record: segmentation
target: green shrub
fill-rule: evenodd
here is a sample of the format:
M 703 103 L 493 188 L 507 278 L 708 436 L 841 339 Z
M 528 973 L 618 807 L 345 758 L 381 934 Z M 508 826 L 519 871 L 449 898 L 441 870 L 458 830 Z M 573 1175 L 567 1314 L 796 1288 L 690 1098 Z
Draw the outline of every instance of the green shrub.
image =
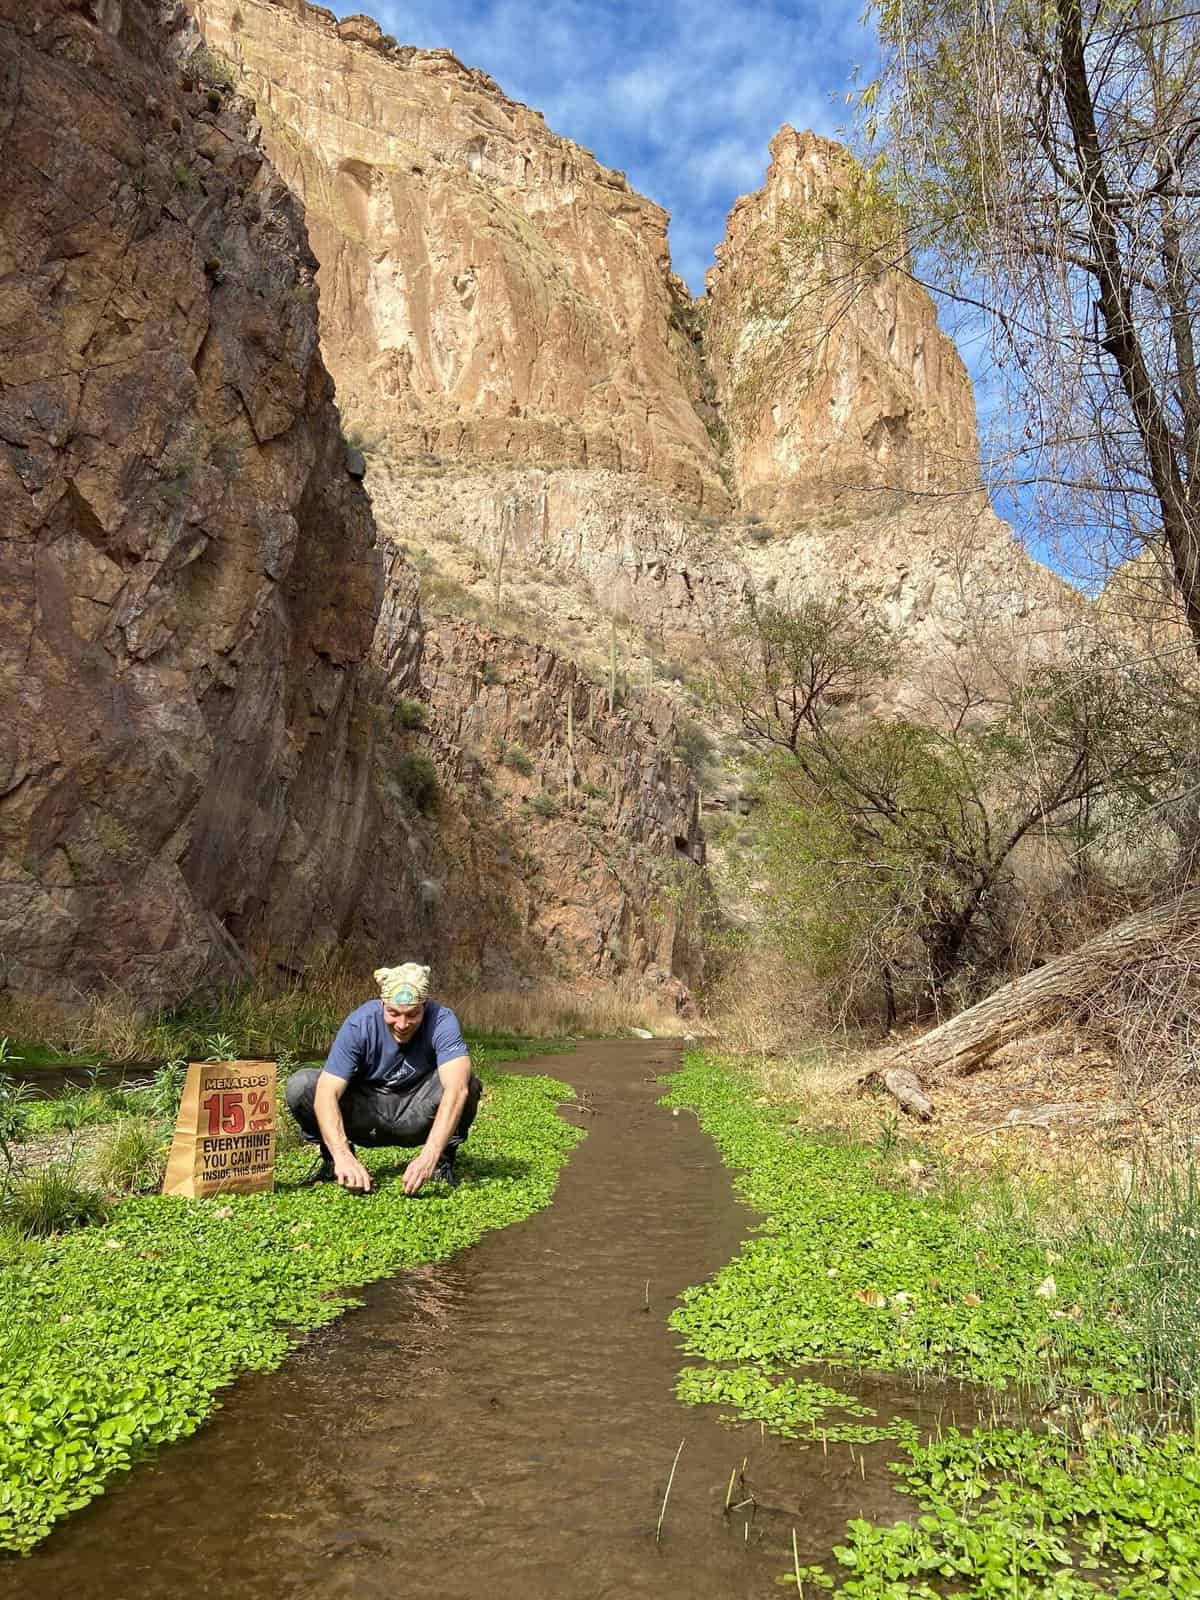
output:
M 124 1117 L 114 1124 L 105 1134 L 94 1155 L 93 1166 L 96 1179 L 105 1190 L 112 1193 L 140 1193 L 156 1188 L 161 1181 L 166 1159 L 166 1142 L 162 1131 L 144 1118 Z
M 38 1258 L 42 1249 L 38 1243 L 5 1224 L 0 1224 L 0 1270 L 10 1267 L 15 1267 Z
M 0 1158 L 6 1171 L 11 1171 L 14 1160 L 14 1147 L 27 1137 L 29 1126 L 29 1103 L 32 1095 L 28 1085 L 16 1081 L 0 1070 Z M 0 1050 L 0 1059 L 13 1059 L 7 1055 L 7 1040 L 4 1040 Z
M 151 1079 L 126 1095 L 127 1109 L 138 1111 L 163 1125 L 173 1126 L 177 1118 L 187 1071 L 187 1062 L 179 1058 L 164 1064 Z
M 531 776 L 534 770 L 534 765 L 528 754 L 520 744 L 511 744 L 502 747 L 501 760 L 504 765 L 524 776 Z
M 538 815 L 545 818 L 557 817 L 560 813 L 561 808 L 557 799 L 545 791 L 541 791 L 532 797 L 529 803 L 532 810 Z
M 111 1121 L 115 1116 L 128 1109 L 124 1093 L 118 1088 L 99 1085 L 93 1082 L 87 1085 L 70 1085 L 56 1098 L 34 1100 L 28 1109 L 27 1120 L 30 1133 L 40 1133 L 77 1130 L 81 1128 Z
M 425 728 L 427 724 L 426 708 L 417 700 L 407 697 L 400 697 L 394 704 L 395 717 L 402 727 L 413 730 L 420 730 Z
M 679 725 L 676 735 L 676 746 L 681 757 L 695 774 L 700 774 L 713 759 L 715 752 L 715 742 L 702 726 L 690 719 L 684 719 Z
M 495 663 L 487 661 L 480 666 L 480 679 L 486 685 L 498 685 L 503 683 L 503 677 Z
M 436 769 L 431 759 L 423 754 L 412 753 L 402 757 L 397 764 L 396 771 L 397 780 L 406 798 L 417 811 L 424 813 L 430 809 L 436 795 L 437 783 Z
M 10 1183 L 0 1199 L 0 1225 L 25 1238 L 41 1237 L 107 1220 L 108 1208 L 104 1196 L 96 1189 L 78 1182 L 72 1170 L 63 1166 L 50 1166 L 16 1179 Z

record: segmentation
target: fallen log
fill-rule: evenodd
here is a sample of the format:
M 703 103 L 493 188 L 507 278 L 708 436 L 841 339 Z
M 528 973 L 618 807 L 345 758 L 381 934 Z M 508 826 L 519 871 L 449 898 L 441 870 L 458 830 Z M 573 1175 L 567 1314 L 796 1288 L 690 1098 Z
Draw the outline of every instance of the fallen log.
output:
M 904 1068 L 892 1068 L 879 1074 L 884 1087 L 895 1097 L 904 1110 L 924 1121 L 932 1120 L 934 1106 L 925 1093 L 914 1073 Z
M 927 1121 L 934 1109 L 923 1085 L 938 1077 L 969 1070 L 1008 1043 L 1079 1013 L 1091 996 L 1125 967 L 1147 961 L 1158 950 L 1200 930 L 1200 890 L 1190 890 L 1172 901 L 1131 915 L 1069 952 L 1007 984 L 982 1001 L 865 1069 L 859 1083 L 880 1082 L 905 1109 Z

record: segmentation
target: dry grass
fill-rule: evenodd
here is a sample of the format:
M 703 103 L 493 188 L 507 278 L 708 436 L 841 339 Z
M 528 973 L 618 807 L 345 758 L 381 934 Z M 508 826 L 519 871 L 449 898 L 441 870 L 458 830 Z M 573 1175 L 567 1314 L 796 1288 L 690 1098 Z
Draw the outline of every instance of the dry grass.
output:
M 370 973 L 332 965 L 307 977 L 303 986 L 261 979 L 191 1000 L 173 1011 L 151 1012 L 120 992 L 82 998 L 69 1007 L 55 1007 L 46 1001 L 9 1002 L 0 1013 L 0 1035 L 22 1042 L 15 1054 L 32 1042 L 53 1054 L 118 1062 L 156 1063 L 176 1058 L 197 1059 L 212 1054 L 266 1059 L 287 1051 L 304 1058 L 325 1052 L 344 1016 L 376 993 Z M 563 984 L 481 992 L 465 982 L 448 979 L 436 994 L 455 1009 L 469 1033 L 551 1038 L 575 1035 L 619 1035 L 634 1026 L 659 1035 L 679 1036 L 692 1029 L 669 1005 L 631 982 L 587 990 Z
M 695 1031 L 695 1025 L 680 1018 L 672 1008 L 631 984 L 619 984 L 601 989 L 583 990 L 566 985 L 548 985 L 526 990 L 517 989 L 481 991 L 448 983 L 445 997 L 470 1032 L 513 1034 L 528 1037 L 558 1037 L 570 1035 L 617 1036 L 636 1026 L 660 1036 L 682 1036 Z
M 731 958 L 707 997 L 705 1011 L 724 1048 L 737 1055 L 754 1056 L 765 1062 L 768 1057 L 792 1058 L 807 1054 L 812 1040 L 824 1037 L 827 1021 L 823 999 L 815 984 L 776 951 L 751 947 Z
M 1170 1101 L 1180 1093 L 1200 1089 L 1200 932 L 1190 932 L 1136 961 L 1130 961 L 1087 997 L 1087 1024 L 1090 1034 L 1111 1053 L 1117 1065 L 1123 1092 L 1131 1098 Z

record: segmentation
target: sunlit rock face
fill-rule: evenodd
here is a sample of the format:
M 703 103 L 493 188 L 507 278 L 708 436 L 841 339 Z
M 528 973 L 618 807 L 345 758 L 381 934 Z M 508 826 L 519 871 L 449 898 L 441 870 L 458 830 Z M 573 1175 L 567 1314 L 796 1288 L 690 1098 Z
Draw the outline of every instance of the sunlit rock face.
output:
M 383 586 L 368 499 L 352 476 L 318 336 L 312 261 L 298 204 L 260 149 L 249 104 L 187 64 L 198 39 L 182 12 L 144 0 L 0 0 L 0 101 L 6 176 L 0 196 L 0 780 L 0 940 L 5 988 L 61 996 L 112 984 L 136 997 L 176 998 L 206 974 L 236 975 L 254 951 L 303 955 L 332 947 L 348 926 L 369 866 L 363 848 L 372 812 L 369 738 L 361 708 L 361 669 L 370 649 Z
M 737 494 L 744 509 L 774 517 L 848 505 L 874 516 L 869 500 L 892 490 L 928 494 L 969 489 L 979 481 L 973 390 L 954 345 L 938 327 L 934 305 L 924 290 L 902 271 L 884 270 L 864 289 L 852 287 L 845 256 L 830 246 L 813 256 L 803 230 L 832 215 L 853 171 L 847 151 L 832 141 L 785 126 L 770 143 L 771 162 L 763 188 L 736 203 L 708 279 L 706 353 L 727 434 Z
M 207 38 L 242 73 L 241 86 L 256 98 L 269 154 L 303 203 L 320 269 L 322 337 L 345 415 L 405 453 L 592 466 L 641 473 L 695 504 L 726 505 L 712 443 L 697 410 L 701 386 L 696 350 L 683 329 L 690 297 L 669 269 L 665 212 L 578 146 L 548 130 L 541 114 L 509 99 L 485 73 L 463 66 L 448 52 L 394 47 L 367 16 L 338 21 L 323 8 L 265 0 L 194 0 L 194 13 Z

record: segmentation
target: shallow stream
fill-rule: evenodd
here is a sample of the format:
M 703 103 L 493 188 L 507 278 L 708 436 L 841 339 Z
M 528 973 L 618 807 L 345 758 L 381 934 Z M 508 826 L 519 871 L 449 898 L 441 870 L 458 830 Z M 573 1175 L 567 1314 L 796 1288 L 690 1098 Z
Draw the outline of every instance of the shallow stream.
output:
M 666 1321 L 676 1295 L 729 1261 L 756 1221 L 732 1196 L 730 1177 L 691 1116 L 657 1106 L 678 1049 L 658 1042 L 599 1042 L 520 1067 L 571 1081 L 580 1100 L 565 1113 L 589 1135 L 571 1156 L 553 1206 L 523 1223 L 494 1233 L 458 1257 L 367 1288 L 362 1307 L 305 1341 L 279 1372 L 245 1377 L 227 1392 L 224 1409 L 192 1439 L 168 1447 L 63 1525 L 30 1558 L 0 1562 L 0 1600 L 178 1600 L 203 1595 L 252 1600 L 394 1600 L 411 1593 L 451 1600 L 587 1600 L 646 1595 L 728 1600 L 775 1594 L 774 1578 L 791 1565 L 794 1527 L 802 1560 L 823 1559 L 855 1515 L 889 1519 L 909 1506 L 889 1489 L 885 1446 L 862 1452 L 762 1439 L 758 1425 L 724 1426 L 713 1408 L 685 1408 L 673 1395 L 682 1356 Z M 953 1422 L 958 1392 L 885 1387 L 840 1373 L 833 1380 L 888 1415 Z M 724 1515 L 729 1473 L 746 1459 L 745 1490 L 757 1503 Z M 673 1458 L 684 1440 L 658 1544 L 654 1535 Z

